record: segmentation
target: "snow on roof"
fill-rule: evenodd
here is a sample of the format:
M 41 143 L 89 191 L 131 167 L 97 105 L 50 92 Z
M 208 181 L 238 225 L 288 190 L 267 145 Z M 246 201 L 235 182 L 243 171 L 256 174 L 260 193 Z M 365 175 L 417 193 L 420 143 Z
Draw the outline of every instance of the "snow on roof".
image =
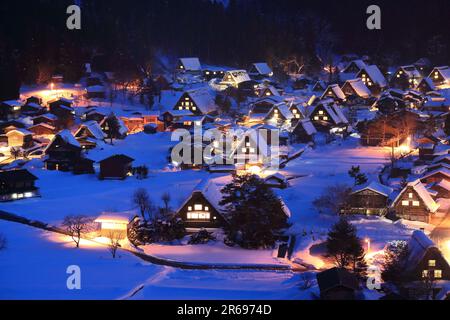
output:
M 119 125 L 119 133 L 120 135 L 124 135 L 128 133 L 128 128 L 125 124 L 123 120 L 119 118 L 117 118 L 117 121 Z
M 299 125 L 301 125 L 305 131 L 308 135 L 312 135 L 317 133 L 317 131 L 313 124 L 310 120 L 311 119 L 302 119 L 297 123 L 297 127 Z
M 177 211 L 181 210 L 191 198 L 194 193 L 201 193 L 210 203 L 214 208 L 214 209 L 220 213 L 224 208 L 219 204 L 222 199 L 221 189 L 214 183 L 212 179 L 203 179 L 200 183 L 196 185 L 191 194 L 186 200 L 182 203 Z
M 199 58 L 195 57 L 190 57 L 188 58 L 179 58 L 180 62 L 186 71 L 201 71 L 202 68 L 201 65 Z
M 322 96 L 322 98 L 326 96 L 330 89 L 332 90 L 336 97 L 342 100 L 343 100 L 346 98 L 345 94 L 339 86 L 340 85 L 334 84 L 331 85 L 330 84 L 324 92 Z
M 93 135 L 95 139 L 102 140 L 106 138 L 106 134 L 103 131 L 99 124 L 95 121 L 89 121 L 82 124 L 75 134 L 75 136 L 83 129 L 85 128 L 86 129 Z
M 413 65 L 409 65 L 405 66 L 401 66 L 400 69 L 406 74 L 408 78 L 413 78 L 418 79 L 422 77 L 418 69 Z
M 7 101 L 3 101 L 3 104 L 13 107 L 18 107 L 22 106 L 22 103 L 20 101 L 16 100 L 9 100 Z
M 397 196 L 393 202 L 392 201 L 392 205 L 394 205 L 405 191 L 410 187 L 414 189 L 417 194 L 422 200 L 430 212 L 436 212 L 440 205 L 436 203 L 431 196 L 424 185 L 420 180 L 415 180 L 417 181 L 409 182 Z
M 8 136 L 13 132 L 16 132 L 22 135 L 32 135 L 32 132 L 29 131 L 25 129 L 19 128 L 15 128 L 15 129 L 9 131 L 5 134 Z
M 199 88 L 201 89 L 190 90 L 192 91 L 187 91 L 187 93 L 197 106 L 203 114 L 207 114 L 216 111 L 217 107 L 212 96 L 207 88 Z
M 249 81 L 251 80 L 246 70 L 232 70 L 230 71 L 226 71 L 226 72 L 223 79 L 224 79 L 224 82 L 228 82 L 227 80 L 228 76 L 232 76 L 231 77 L 236 84 L 239 84 L 243 82 Z
M 277 89 L 273 86 L 269 86 L 267 87 L 266 87 L 264 91 L 267 90 L 269 90 L 272 95 L 275 96 L 280 96 L 280 94 Z
M 432 71 L 429 76 L 429 78 L 432 78 L 433 73 L 436 71 L 438 71 L 442 76 L 447 83 L 450 83 L 450 68 L 447 66 L 441 66 L 439 67 L 435 67 Z
M 40 115 L 39 115 L 33 118 L 33 119 L 37 119 L 42 117 L 45 118 L 52 120 L 57 120 L 57 116 L 53 114 L 49 113 L 44 114 Z
M 381 87 L 381 88 L 386 87 L 387 83 L 386 79 L 380 70 L 376 65 L 371 65 L 363 68 L 363 70 L 365 70 L 368 75 L 373 82 Z
M 261 75 L 269 76 L 270 75 L 273 73 L 272 69 L 269 67 L 267 63 L 259 62 L 261 63 L 254 63 L 253 66 L 257 72 Z
M 283 182 L 287 182 L 287 178 L 282 174 L 278 172 L 275 173 L 268 176 L 264 179 L 266 182 L 270 180 L 277 180 Z
M 421 262 L 425 255 L 427 251 L 431 248 L 438 248 L 431 239 L 425 235 L 424 231 L 415 230 L 412 235 L 408 242 L 408 250 L 409 254 L 407 263 L 408 269 L 412 270 Z
M 41 126 L 42 127 L 43 127 L 47 128 L 51 130 L 55 130 L 55 127 L 52 126 L 46 123 L 42 122 L 41 123 L 31 126 L 27 129 L 29 129 Z
M 182 110 L 169 110 L 165 112 L 173 116 L 178 117 L 188 116 L 192 116 L 194 114 L 189 110 L 184 109 Z
M 445 179 L 442 179 L 441 181 L 436 184 L 436 186 L 442 187 L 443 188 L 449 191 L 450 191 L 450 181 Z
M 348 80 L 345 82 L 347 83 L 351 86 L 358 96 L 363 97 L 361 98 L 366 98 L 370 97 L 371 93 L 371 92 L 360 78 L 356 79 Z
M 60 137 L 67 143 L 72 145 L 75 146 L 80 147 L 80 145 L 78 141 L 77 141 L 69 130 L 65 129 L 58 133 L 55 137 L 59 136 Z
M 294 118 L 294 116 L 287 105 L 285 103 L 281 103 L 274 106 L 273 109 L 277 109 L 283 116 L 285 119 L 289 120 L 293 118 Z
M 323 106 L 327 112 L 336 124 L 342 124 L 340 123 L 346 124 L 349 122 L 348 121 L 344 114 L 342 112 L 339 106 L 338 106 L 334 104 L 323 104 Z
M 130 216 L 129 213 L 124 214 L 120 213 L 103 212 L 96 220 L 95 218 L 95 222 L 100 223 L 111 223 L 128 224 L 130 220 Z
M 371 182 L 362 186 L 357 186 L 359 187 L 354 188 L 352 193 L 356 193 L 368 189 L 385 196 L 388 197 L 392 194 L 393 190 L 393 189 L 378 182 L 374 181 Z
M 446 177 L 450 177 L 450 171 L 449 169 L 445 167 L 442 167 L 435 170 L 429 172 L 423 176 L 422 175 L 421 179 L 425 179 L 438 173 L 440 173 L 446 176 Z
M 342 73 L 346 73 L 348 68 L 353 64 L 355 64 L 359 70 L 363 69 L 366 65 L 366 64 L 363 60 L 359 59 L 355 60 L 353 60 L 348 63 L 346 67 L 342 70 Z

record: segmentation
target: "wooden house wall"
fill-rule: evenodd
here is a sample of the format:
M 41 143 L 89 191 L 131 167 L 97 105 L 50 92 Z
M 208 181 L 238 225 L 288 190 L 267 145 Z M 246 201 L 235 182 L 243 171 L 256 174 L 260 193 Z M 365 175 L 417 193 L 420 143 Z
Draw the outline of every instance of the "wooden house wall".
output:
M 394 205 L 395 212 L 398 217 L 408 220 L 417 221 L 428 223 L 430 219 L 430 213 L 422 200 L 415 191 L 412 187 L 408 187 L 406 191 L 402 194 Z M 401 201 L 408 201 L 408 206 L 403 206 Z M 413 201 L 418 201 L 420 206 L 413 206 Z M 408 198 L 410 193 L 412 193 L 412 198 Z

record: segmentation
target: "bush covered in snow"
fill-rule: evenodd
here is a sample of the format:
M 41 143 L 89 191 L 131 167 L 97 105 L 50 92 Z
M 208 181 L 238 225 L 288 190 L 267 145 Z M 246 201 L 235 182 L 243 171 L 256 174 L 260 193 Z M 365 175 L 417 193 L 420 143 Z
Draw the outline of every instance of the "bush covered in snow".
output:
M 192 234 L 188 243 L 189 244 L 195 244 L 193 245 L 200 244 L 205 244 L 209 242 L 209 241 L 213 241 L 216 240 L 215 236 L 210 232 L 209 232 L 205 229 L 201 229 L 199 232 Z
M 168 242 L 181 239 L 186 235 L 185 227 L 183 221 L 177 217 L 171 217 L 164 219 L 156 219 L 152 221 L 144 221 L 137 217 L 131 224 L 128 233 L 128 238 L 130 242 L 137 246 L 159 242 Z

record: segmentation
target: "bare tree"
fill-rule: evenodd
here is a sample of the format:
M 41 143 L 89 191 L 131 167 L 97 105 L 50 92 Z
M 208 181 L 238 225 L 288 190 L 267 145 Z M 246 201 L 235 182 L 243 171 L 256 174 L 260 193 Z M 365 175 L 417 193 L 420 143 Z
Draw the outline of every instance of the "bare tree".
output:
M 11 147 L 10 149 L 10 153 L 12 157 L 13 157 L 15 161 L 16 160 L 20 157 L 21 153 L 21 151 L 19 147 Z
M 165 192 L 162 196 L 161 198 L 164 204 L 164 212 L 166 215 L 168 214 L 170 210 L 170 206 L 171 196 L 169 192 Z
M 132 201 L 139 209 L 141 215 L 144 221 L 147 221 L 146 216 L 146 214 L 150 215 L 152 211 L 153 207 L 152 202 L 148 193 L 144 188 L 139 188 L 134 192 Z
M 77 248 L 79 248 L 79 246 L 82 234 L 86 233 L 92 230 L 93 224 L 92 226 L 93 221 L 91 218 L 81 215 L 73 215 L 69 216 L 66 216 L 62 224 L 66 229 L 68 233 L 71 237 L 75 243 Z
M 349 197 L 351 191 L 350 187 L 344 184 L 335 184 L 337 185 L 330 186 L 326 188 L 322 195 L 313 201 L 313 205 L 318 212 L 321 213 L 339 214 L 341 209 L 345 208 L 348 203 Z
M 112 255 L 113 259 L 115 259 L 117 254 L 117 250 L 121 247 L 120 242 L 121 238 L 121 233 L 117 231 L 111 231 L 108 235 L 108 237 L 110 240 L 108 247 L 109 250 Z
M 5 237 L 1 234 L 0 235 L 0 251 L 6 249 L 7 245 L 7 241 Z

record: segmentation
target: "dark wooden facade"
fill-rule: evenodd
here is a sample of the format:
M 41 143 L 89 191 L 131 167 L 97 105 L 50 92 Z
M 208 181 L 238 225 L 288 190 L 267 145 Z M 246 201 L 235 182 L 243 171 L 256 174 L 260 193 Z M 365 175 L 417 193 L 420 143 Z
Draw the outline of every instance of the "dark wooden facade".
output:
M 125 155 L 115 155 L 100 161 L 100 179 L 125 179 L 132 171 L 132 163 L 134 159 Z
M 0 201 L 11 201 L 29 198 L 39 196 L 38 188 L 34 185 L 37 178 L 27 170 L 12 170 L 8 171 L 0 171 Z
M 192 112 L 192 114 L 197 115 L 202 115 L 202 112 L 199 107 L 196 103 L 191 97 L 188 92 L 185 92 L 181 97 L 176 104 L 174 108 L 174 110 L 186 110 Z
M 201 191 L 194 191 L 189 198 L 178 211 L 177 213 L 184 222 L 187 228 L 219 228 L 225 226 L 225 221 L 222 216 L 208 199 L 204 195 Z
M 47 148 L 45 152 L 48 158 L 45 161 L 45 166 L 47 170 L 66 171 L 72 171 L 77 161 L 81 160 L 81 147 L 69 143 L 64 140 L 61 136 L 57 135 L 52 142 Z
M 359 191 L 355 192 L 350 195 L 349 203 L 349 207 L 342 211 L 340 211 L 344 214 L 349 214 L 372 215 L 378 215 L 383 216 L 387 214 L 388 210 L 388 197 L 385 195 L 370 189 L 364 189 Z
M 392 209 L 393 208 L 397 217 L 407 220 L 418 221 L 428 223 L 430 222 L 431 214 L 430 210 L 427 206 L 423 200 L 412 186 L 407 186 L 401 193 L 397 198 L 392 205 Z

